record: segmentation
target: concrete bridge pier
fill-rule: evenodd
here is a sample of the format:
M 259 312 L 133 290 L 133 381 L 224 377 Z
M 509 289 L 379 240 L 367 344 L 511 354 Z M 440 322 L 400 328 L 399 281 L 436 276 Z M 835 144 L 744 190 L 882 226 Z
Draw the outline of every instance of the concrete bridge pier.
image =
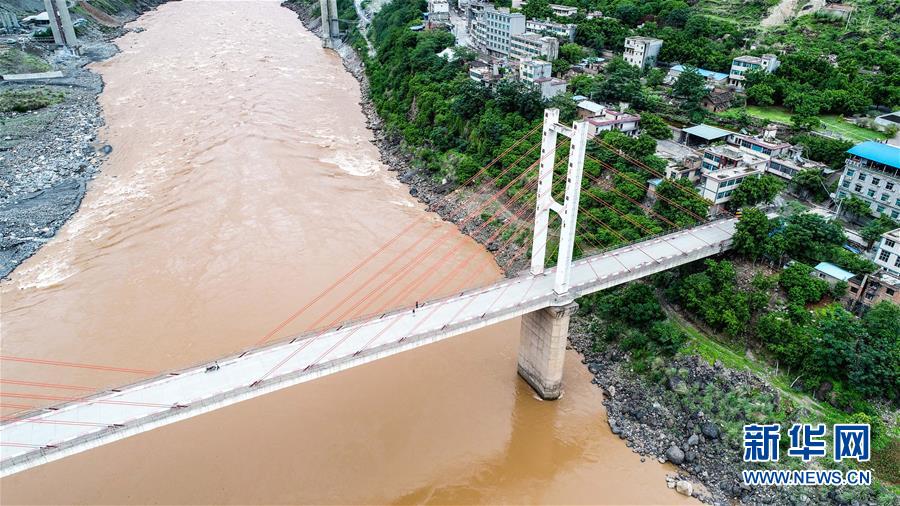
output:
M 577 310 L 578 304 L 573 302 L 563 306 L 551 306 L 522 316 L 521 335 L 518 358 L 518 373 L 538 394 L 543 400 L 555 400 L 561 395 L 563 370 L 566 346 L 568 337 L 570 316 Z

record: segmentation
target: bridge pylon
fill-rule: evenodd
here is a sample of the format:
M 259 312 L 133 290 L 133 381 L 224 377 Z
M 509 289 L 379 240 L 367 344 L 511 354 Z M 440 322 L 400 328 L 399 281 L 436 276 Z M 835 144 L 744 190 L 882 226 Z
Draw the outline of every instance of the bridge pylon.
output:
M 337 5 L 335 0 L 320 0 L 321 22 L 323 34 L 322 35 L 324 47 L 335 49 L 337 46 L 336 40 L 339 40 L 340 34 Z
M 551 210 L 559 215 L 562 221 L 560 230 L 554 288 L 558 295 L 568 294 L 575 237 L 588 131 L 587 121 L 576 121 L 571 128 L 559 123 L 559 109 L 545 109 L 544 116 L 540 162 L 539 169 L 533 243 L 532 248 L 531 271 L 532 275 L 542 275 L 545 269 L 549 219 Z M 565 197 L 562 203 L 557 202 L 552 196 L 557 139 L 560 134 L 571 139 L 566 177 Z
M 551 210 L 559 215 L 562 221 L 553 289 L 559 302 L 555 305 L 523 315 L 521 326 L 521 339 L 518 356 L 518 373 L 544 400 L 558 399 L 562 392 L 562 378 L 570 317 L 578 308 L 569 294 L 569 287 L 588 130 L 587 121 L 577 121 L 570 128 L 559 123 L 559 109 L 546 109 L 544 117 L 532 252 L 531 275 L 542 276 L 545 271 L 549 219 Z M 560 134 L 571 139 L 566 177 L 565 195 L 562 203 L 557 202 L 552 195 L 557 139 Z

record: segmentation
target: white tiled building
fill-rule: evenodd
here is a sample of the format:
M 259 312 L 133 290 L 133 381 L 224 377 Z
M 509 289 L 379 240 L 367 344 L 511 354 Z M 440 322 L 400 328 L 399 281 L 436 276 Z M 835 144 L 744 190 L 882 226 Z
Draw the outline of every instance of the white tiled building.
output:
M 837 195 L 839 199 L 855 196 L 869 204 L 872 216 L 884 214 L 894 219 L 900 219 L 900 148 L 872 141 L 868 141 L 857 145 L 848 150 L 849 156 L 846 161 L 844 171 L 839 182 Z
M 751 56 L 741 56 L 733 59 L 729 75 L 728 84 L 739 90 L 744 89 L 744 82 L 746 78 L 746 73 L 753 70 L 763 70 L 768 73 L 772 73 L 779 67 L 780 63 L 776 56 L 771 54 L 765 54 L 761 57 Z
M 561 93 L 565 92 L 567 85 L 566 81 L 552 78 L 552 63 L 541 60 L 524 60 L 520 62 L 520 79 L 531 84 L 541 91 L 542 98 L 549 99 Z
M 630 64 L 642 69 L 655 66 L 657 61 L 659 52 L 663 43 L 663 40 L 648 37 L 636 36 L 634 37 L 627 37 L 625 40 L 625 48 L 623 58 Z
M 450 19 L 449 10 L 449 0 L 428 0 L 428 14 L 429 12 L 428 21 L 435 23 L 449 23 Z
M 549 4 L 549 6 L 555 15 L 561 17 L 571 17 L 577 15 L 578 11 L 578 8 L 564 5 L 556 4 Z
M 767 157 L 758 155 L 747 150 L 725 145 L 709 147 L 704 151 L 700 166 L 701 170 L 700 186 L 701 195 L 714 203 L 714 211 L 720 210 L 731 198 L 734 191 L 747 177 L 759 177 L 765 172 L 768 161 Z
M 559 46 L 559 42 L 557 38 L 549 36 L 542 36 L 536 33 L 527 32 L 511 36 L 510 43 L 510 51 L 509 56 L 514 59 L 523 60 L 536 58 L 553 62 L 558 56 Z
M 520 13 L 512 13 L 506 8 L 497 9 L 487 4 L 482 11 L 476 17 L 472 32 L 472 40 L 478 48 L 492 55 L 508 56 L 510 54 L 511 36 L 525 33 L 525 16 Z
M 549 21 L 531 19 L 526 22 L 526 28 L 528 31 L 544 35 L 551 35 L 570 42 L 574 41 L 576 30 L 576 24 L 562 24 Z
M 882 234 L 881 240 L 875 253 L 875 263 L 882 267 L 895 276 L 900 276 L 900 228 Z
M 610 109 L 604 109 L 600 115 L 592 117 L 588 119 L 588 130 L 590 135 L 595 135 L 605 131 L 616 130 L 630 136 L 638 135 L 640 124 L 640 116 L 614 110 Z

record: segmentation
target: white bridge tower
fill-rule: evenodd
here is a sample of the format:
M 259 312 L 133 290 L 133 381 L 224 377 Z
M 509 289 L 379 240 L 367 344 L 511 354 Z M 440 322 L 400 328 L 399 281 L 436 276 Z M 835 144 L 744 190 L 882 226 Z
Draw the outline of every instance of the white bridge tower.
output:
M 554 285 L 554 290 L 559 298 L 559 304 L 523 315 L 518 360 L 518 373 L 544 400 L 558 399 L 562 391 L 562 378 L 570 315 L 578 308 L 569 294 L 569 287 L 588 130 L 587 121 L 577 121 L 570 128 L 559 123 L 559 109 L 547 109 L 544 113 L 542 140 L 539 169 L 532 255 L 531 274 L 537 276 L 544 275 L 550 211 L 557 213 L 561 219 L 561 225 Z M 562 203 L 556 202 L 552 195 L 557 140 L 559 133 L 571 139 L 566 177 L 565 195 Z

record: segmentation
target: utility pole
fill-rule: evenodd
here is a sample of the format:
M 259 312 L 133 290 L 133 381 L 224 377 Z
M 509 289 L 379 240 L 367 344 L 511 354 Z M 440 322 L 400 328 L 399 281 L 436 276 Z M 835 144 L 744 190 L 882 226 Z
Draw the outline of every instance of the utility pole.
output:
M 544 274 L 546 256 L 549 214 L 552 209 L 562 220 L 558 249 L 554 291 L 559 295 L 567 294 L 569 287 L 573 253 L 587 139 L 588 125 L 586 121 L 577 121 L 570 127 L 559 124 L 559 109 L 547 109 L 544 114 L 544 118 L 538 180 L 531 269 L 533 275 Z M 566 177 L 565 197 L 563 203 L 556 202 L 552 195 L 554 173 L 556 144 L 558 133 L 571 139 Z

